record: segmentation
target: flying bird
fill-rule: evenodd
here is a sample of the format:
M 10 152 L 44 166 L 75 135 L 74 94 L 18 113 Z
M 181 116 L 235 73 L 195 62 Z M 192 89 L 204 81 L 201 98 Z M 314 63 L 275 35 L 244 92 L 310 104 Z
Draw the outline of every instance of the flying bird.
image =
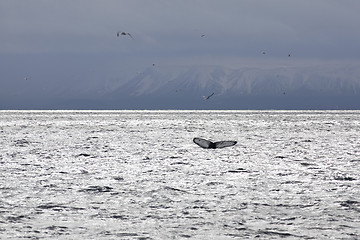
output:
M 24 77 L 24 80 L 29 80 L 31 78 L 29 77 Z
M 207 96 L 203 96 L 204 100 L 207 100 L 214 95 L 214 91 L 211 95 Z
M 212 149 L 228 147 L 233 146 L 238 142 L 236 141 L 225 141 L 211 142 L 211 141 L 200 138 L 194 138 L 193 141 L 194 143 L 203 148 L 208 149 Z
M 134 39 L 130 33 L 124 32 L 117 32 L 117 37 L 119 37 L 121 35 L 126 36 L 127 35 L 131 37 L 133 39 Z
M 202 33 L 201 37 L 205 37 L 207 35 L 203 34 Z
M 266 51 L 264 50 L 259 51 L 264 55 L 266 54 Z

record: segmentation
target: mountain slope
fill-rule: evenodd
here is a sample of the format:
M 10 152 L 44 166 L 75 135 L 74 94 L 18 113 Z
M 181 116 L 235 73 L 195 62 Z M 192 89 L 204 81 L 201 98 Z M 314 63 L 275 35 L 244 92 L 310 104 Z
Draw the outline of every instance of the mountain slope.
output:
M 246 68 L 232 69 L 216 66 L 171 66 L 173 67 L 151 68 L 147 69 L 124 83 L 119 87 L 107 95 L 109 102 L 113 101 L 119 103 L 118 107 L 132 108 L 189 109 L 289 109 L 328 109 L 339 108 L 360 109 L 360 70 L 356 67 L 349 67 L 345 69 L 341 67 L 308 67 L 296 68 L 282 67 L 265 69 L 255 68 Z M 202 96 L 206 96 L 215 93 L 209 100 L 203 100 Z
M 131 71 L 122 73 L 120 78 L 115 77 L 110 79 L 100 77 L 84 78 L 75 81 L 71 79 L 61 82 L 58 87 L 48 88 L 44 84 L 36 83 L 37 79 L 26 83 L 34 88 L 31 95 L 25 95 L 15 91 L 10 93 L 0 91 L 1 103 L 0 107 L 4 109 L 24 108 L 33 109 L 168 109 L 360 109 L 360 68 L 356 65 L 323 65 L 321 66 L 311 66 L 247 67 L 241 66 L 232 69 L 219 66 L 153 66 L 131 76 Z M 202 96 L 208 96 L 214 93 L 208 100 L 204 100 Z
M 348 69 L 345 74 L 343 69 L 337 69 L 301 68 L 284 68 L 262 69 L 252 68 L 230 69 L 224 68 L 217 66 L 198 66 L 194 67 L 183 67 L 159 69 L 148 69 L 128 81 L 115 90 L 112 94 L 123 94 L 136 97 L 147 96 L 173 96 L 174 92 L 181 92 L 186 95 L 193 96 L 215 92 L 216 95 L 247 96 L 277 96 L 280 94 L 289 92 L 297 95 L 306 94 L 319 94 L 325 96 L 352 96 L 360 94 L 360 71 L 354 68 Z

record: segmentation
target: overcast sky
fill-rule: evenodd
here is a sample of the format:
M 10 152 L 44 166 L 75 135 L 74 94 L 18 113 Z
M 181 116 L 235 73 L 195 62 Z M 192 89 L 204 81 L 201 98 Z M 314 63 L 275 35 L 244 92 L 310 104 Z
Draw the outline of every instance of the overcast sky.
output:
M 104 79 L 115 78 L 123 73 L 123 69 L 138 68 L 155 63 L 177 64 L 194 62 L 201 64 L 229 65 L 237 61 L 257 63 L 266 59 L 288 60 L 287 55 L 291 54 L 292 61 L 318 61 L 359 62 L 360 58 L 360 0 L 305 0 L 299 1 L 281 0 L 109 0 L 0 0 L 0 83 L 4 86 L 17 87 L 16 79 L 22 79 L 27 76 L 57 82 L 63 79 L 74 81 L 91 75 L 93 79 Z M 118 31 L 130 32 L 134 39 L 127 36 L 116 37 Z M 261 53 L 262 49 L 266 51 L 265 55 Z
M 260 50 L 266 50 L 275 57 L 291 52 L 296 56 L 307 58 L 359 58 L 360 32 L 358 28 L 360 20 L 360 0 L 308 0 L 300 1 L 278 0 L 171 0 L 105 0 L 101 1 L 95 0 L 1 0 L 0 5 L 0 53 L 110 53 L 138 56 L 168 56 L 172 57 L 198 55 L 203 56 L 217 56 L 256 57 Z M 135 41 L 125 36 L 120 39 L 116 37 L 116 31 L 124 31 L 133 34 Z M 202 33 L 206 36 L 201 38 Z

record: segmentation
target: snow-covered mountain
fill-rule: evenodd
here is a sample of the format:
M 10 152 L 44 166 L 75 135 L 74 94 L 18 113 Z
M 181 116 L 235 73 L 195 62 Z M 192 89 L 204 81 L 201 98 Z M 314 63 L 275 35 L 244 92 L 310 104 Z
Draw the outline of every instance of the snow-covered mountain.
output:
M 341 68 L 319 67 L 309 67 L 297 68 L 282 67 L 265 69 L 253 68 L 246 68 L 232 69 L 216 66 L 196 66 L 186 67 L 181 67 L 149 68 L 129 80 L 113 91 L 113 94 L 123 94 L 134 97 L 149 96 L 171 96 L 175 93 L 180 93 L 190 95 L 208 94 L 212 92 L 219 96 L 231 95 L 232 96 L 277 96 L 284 93 L 289 93 L 297 95 L 307 94 L 318 94 L 324 96 L 352 96 L 360 94 L 360 69 L 355 67 L 350 67 L 346 69 Z
M 37 100 L 36 105 L 28 105 L 30 109 L 39 107 L 49 109 L 198 109 L 360 109 L 360 67 L 356 65 L 335 65 L 324 64 L 324 65 L 261 67 L 240 66 L 236 68 L 228 68 L 220 66 L 202 66 L 198 65 L 186 66 L 152 66 L 142 71 L 134 72 L 125 72 L 118 78 L 86 78 L 75 81 L 62 82 L 59 86 L 46 88 L 46 84 L 36 84 L 36 78 L 29 85 L 26 92 L 24 87 L 24 93 L 29 92 L 29 88 L 33 86 L 33 96 L 27 97 L 33 101 Z M 2 108 L 17 108 L 18 105 L 25 106 L 19 96 L 26 95 L 21 92 L 9 97 L 4 94 L 0 94 L 0 99 L 3 104 Z M 208 100 L 204 100 L 202 96 L 207 96 L 214 93 Z M 5 104 L 12 99 L 13 105 Z
M 268 68 L 244 67 L 233 69 L 217 66 L 174 66 L 152 67 L 138 73 L 115 89 L 107 94 L 108 99 L 117 100 L 122 103 L 127 102 L 119 107 L 142 108 L 230 108 L 250 109 L 255 108 L 287 108 L 292 109 L 303 108 L 360 108 L 360 69 L 356 66 L 327 66 L 289 67 L 285 66 Z M 210 94 L 215 93 L 209 100 L 204 101 L 202 97 Z

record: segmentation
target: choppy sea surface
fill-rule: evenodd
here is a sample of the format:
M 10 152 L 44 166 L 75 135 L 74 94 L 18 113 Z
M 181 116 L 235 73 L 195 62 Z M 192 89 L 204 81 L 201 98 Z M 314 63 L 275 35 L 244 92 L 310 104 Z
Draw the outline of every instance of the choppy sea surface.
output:
M 0 239 L 214 239 L 360 239 L 360 111 L 0 111 Z M 203 149 L 191 142 L 195 136 L 213 140 L 237 140 L 236 146 L 220 149 Z

